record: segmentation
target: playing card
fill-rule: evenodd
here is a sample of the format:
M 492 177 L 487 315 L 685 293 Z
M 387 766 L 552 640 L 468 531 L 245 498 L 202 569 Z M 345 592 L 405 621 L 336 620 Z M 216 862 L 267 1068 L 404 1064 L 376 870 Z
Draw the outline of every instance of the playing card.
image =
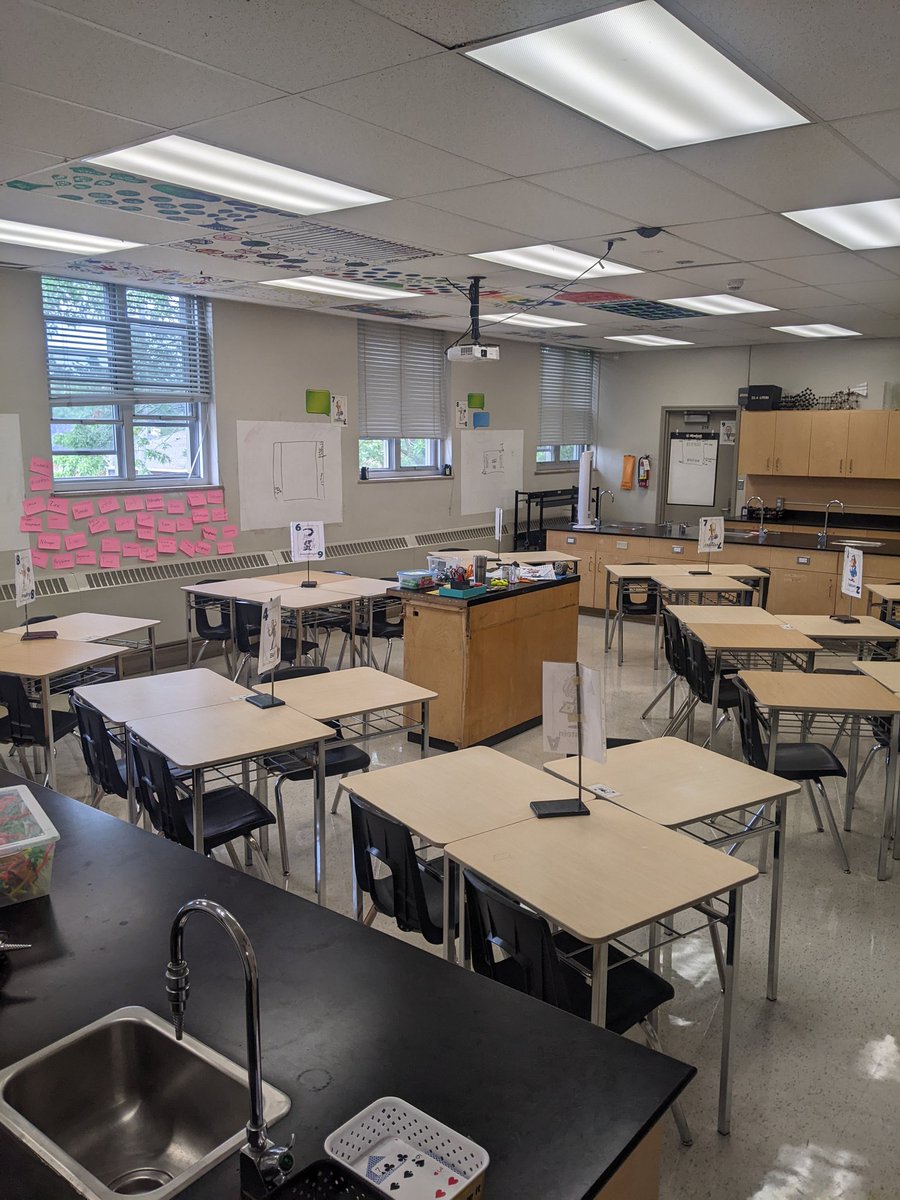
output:
M 399 1137 L 389 1137 L 377 1143 L 351 1167 L 388 1196 L 395 1196 L 400 1200 L 450 1200 L 466 1187 L 467 1180 L 439 1159 L 417 1149 L 410 1143 Z
M 609 799 L 620 795 L 621 793 L 608 786 L 599 784 L 587 785 L 587 790 L 601 798 Z

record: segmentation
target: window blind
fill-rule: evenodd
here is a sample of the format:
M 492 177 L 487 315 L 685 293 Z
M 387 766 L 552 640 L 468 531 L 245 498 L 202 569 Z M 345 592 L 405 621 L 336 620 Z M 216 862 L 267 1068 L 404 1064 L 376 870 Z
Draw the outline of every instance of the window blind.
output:
M 360 401 L 360 436 L 372 438 L 443 438 L 446 434 L 446 384 L 444 338 L 440 332 L 394 326 L 390 324 L 360 321 L 358 325 L 358 346 Z
M 541 375 L 539 445 L 593 444 L 594 439 L 594 417 L 599 381 L 599 357 L 589 350 L 542 345 L 540 349 Z
M 199 297 L 161 293 L 118 284 L 43 276 L 42 285 L 50 400 L 54 406 L 101 401 L 123 405 L 152 401 L 209 401 L 212 397 L 212 381 L 208 301 Z

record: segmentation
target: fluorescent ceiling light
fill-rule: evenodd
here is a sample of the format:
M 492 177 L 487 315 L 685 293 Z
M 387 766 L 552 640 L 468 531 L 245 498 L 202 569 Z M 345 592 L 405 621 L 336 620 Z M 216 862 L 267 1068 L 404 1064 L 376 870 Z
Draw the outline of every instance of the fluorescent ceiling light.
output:
M 874 249 L 900 245 L 900 198 L 786 212 L 784 216 L 837 243 L 853 250 Z
M 261 281 L 265 286 L 269 286 L 341 297 L 382 300 L 413 298 L 417 293 L 398 290 L 387 287 L 380 287 L 332 278 L 311 275 L 289 279 Z
M 544 94 L 657 150 L 808 123 L 804 118 L 652 0 L 642 1 L 467 52 L 468 56 Z
M 501 323 L 505 325 L 539 329 L 547 328 L 583 326 L 585 323 L 527 314 L 517 314 L 508 316 L 500 315 L 488 315 L 482 314 L 480 318 L 481 323 Z
M 603 339 L 635 344 L 643 346 L 661 347 L 666 346 L 683 346 L 694 345 L 694 343 L 655 335 L 643 334 L 641 335 L 608 335 Z
M 681 307 L 712 315 L 724 315 L 753 312 L 778 311 L 776 308 L 748 300 L 729 294 L 719 294 L 707 296 L 674 298 L 668 298 L 660 302 Z
M 70 253 L 89 254 L 93 255 L 134 248 L 144 244 L 76 232 L 4 220 L 0 220 L 0 242 Z
M 839 326 L 828 324 L 810 324 L 806 325 L 791 325 L 771 328 L 778 331 L 802 337 L 812 338 L 850 337 L 863 336 L 857 331 L 853 331 Z
M 92 163 L 137 173 L 269 207 L 306 215 L 382 202 L 390 198 L 348 186 L 289 168 L 175 135 L 169 135 L 154 141 L 88 159 Z
M 471 254 L 470 257 L 481 259 L 535 273 L 549 275 L 556 279 L 597 278 L 642 273 L 639 269 L 611 262 L 598 262 L 597 258 L 550 244 L 543 244 L 502 251 Z

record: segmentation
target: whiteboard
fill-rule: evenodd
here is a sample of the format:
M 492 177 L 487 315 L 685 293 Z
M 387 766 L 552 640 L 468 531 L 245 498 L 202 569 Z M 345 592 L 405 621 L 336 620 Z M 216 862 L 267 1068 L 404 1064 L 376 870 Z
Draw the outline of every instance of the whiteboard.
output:
M 466 429 L 460 431 L 460 510 L 463 515 L 489 512 L 498 506 L 510 509 L 514 504 L 514 492 L 523 487 L 523 456 L 524 434 L 522 430 Z
M 22 514 L 21 506 L 25 491 L 19 414 L 0 414 L 0 550 L 16 550 L 29 546 L 29 535 L 19 532 L 19 521 Z
M 667 504 L 712 507 L 715 501 L 715 495 L 719 441 L 717 433 L 696 433 L 674 432 L 670 434 L 667 499 Z
M 302 520 L 340 523 L 343 517 L 342 500 L 341 426 L 314 422 L 279 422 L 237 421 L 237 434 L 240 522 L 242 531 L 270 529 L 289 525 L 291 521 Z

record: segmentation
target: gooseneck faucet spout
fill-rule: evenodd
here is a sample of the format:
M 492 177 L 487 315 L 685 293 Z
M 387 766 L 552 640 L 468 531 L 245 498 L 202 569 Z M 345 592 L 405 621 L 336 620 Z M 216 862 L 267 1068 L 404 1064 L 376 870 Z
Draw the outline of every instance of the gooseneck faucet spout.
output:
M 842 515 L 844 511 L 844 505 L 842 501 L 838 499 L 833 499 L 826 502 L 824 510 L 824 521 L 823 528 L 817 539 L 817 548 L 827 548 L 828 526 L 831 505 L 839 506 Z
M 611 504 L 615 502 L 615 494 L 609 489 L 604 489 L 603 491 L 599 492 L 597 500 L 597 522 L 598 526 L 602 524 L 601 515 L 601 503 L 604 496 L 609 496 Z
M 768 532 L 764 525 L 765 511 L 765 506 L 763 498 L 758 496 L 752 496 L 745 501 L 748 512 L 754 501 L 758 501 L 759 509 L 759 527 L 757 532 L 760 539 L 766 536 Z

